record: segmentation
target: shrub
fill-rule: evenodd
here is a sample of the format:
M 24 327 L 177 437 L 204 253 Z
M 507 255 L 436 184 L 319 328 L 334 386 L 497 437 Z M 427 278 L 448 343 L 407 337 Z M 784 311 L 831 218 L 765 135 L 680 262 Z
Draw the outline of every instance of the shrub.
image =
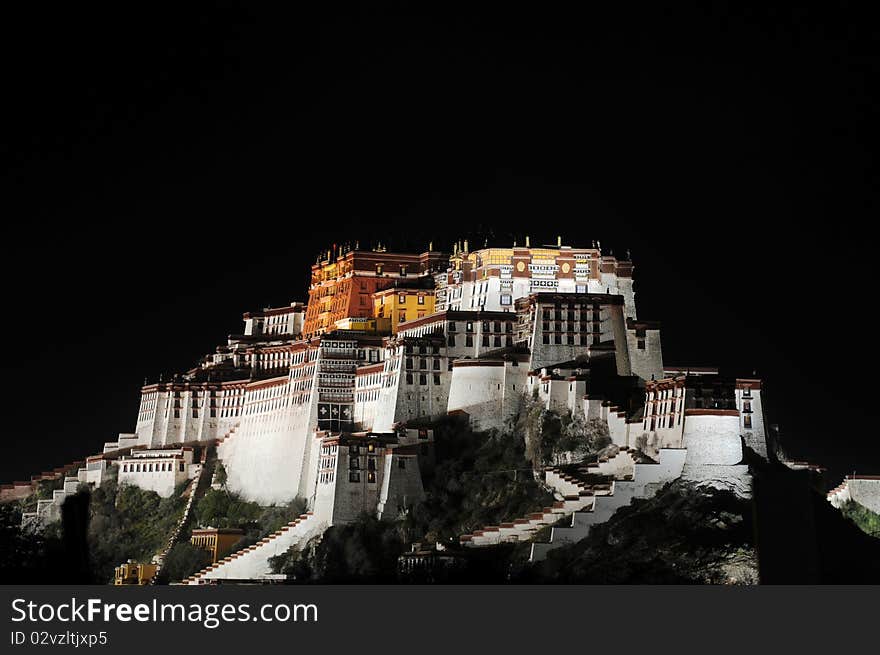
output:
M 161 583 L 166 583 L 170 581 L 179 581 L 201 570 L 211 563 L 210 553 L 204 549 L 198 548 L 187 542 L 178 542 L 167 554 L 157 580 Z
M 844 516 L 858 526 L 861 530 L 870 535 L 880 538 L 880 516 L 862 505 L 854 501 L 850 501 L 841 507 L 841 511 Z

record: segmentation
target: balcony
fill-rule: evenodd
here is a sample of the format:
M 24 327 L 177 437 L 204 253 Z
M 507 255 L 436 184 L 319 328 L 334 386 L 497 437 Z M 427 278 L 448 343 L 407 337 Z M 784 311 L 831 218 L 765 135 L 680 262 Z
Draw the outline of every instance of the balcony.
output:
M 330 389 L 323 389 L 319 388 L 319 402 L 346 403 L 353 403 L 354 399 L 353 393 L 343 393 Z

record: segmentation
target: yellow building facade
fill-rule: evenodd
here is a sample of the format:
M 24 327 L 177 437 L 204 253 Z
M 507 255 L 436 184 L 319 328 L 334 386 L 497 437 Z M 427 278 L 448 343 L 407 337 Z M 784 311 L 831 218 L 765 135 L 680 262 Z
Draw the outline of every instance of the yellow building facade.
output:
M 378 319 L 390 319 L 390 325 L 392 333 L 396 333 L 399 325 L 405 322 L 415 320 L 433 314 L 435 310 L 435 298 L 433 290 L 427 289 L 390 288 L 382 291 L 378 291 L 373 294 L 373 315 Z
M 114 585 L 148 585 L 156 573 L 157 568 L 157 564 L 140 564 L 130 561 L 115 568 Z
M 239 529 L 227 528 L 223 529 L 213 528 L 205 528 L 201 529 L 193 529 L 191 537 L 191 544 L 196 547 L 210 552 L 212 564 L 216 562 L 230 552 L 232 548 L 243 536 L 244 532 Z

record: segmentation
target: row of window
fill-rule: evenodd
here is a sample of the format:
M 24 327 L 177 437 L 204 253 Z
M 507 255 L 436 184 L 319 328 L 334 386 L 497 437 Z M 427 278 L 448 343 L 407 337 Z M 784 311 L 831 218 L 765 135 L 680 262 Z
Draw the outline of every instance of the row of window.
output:
M 556 344 L 579 345 L 597 345 L 600 341 L 600 335 L 593 333 L 589 334 L 581 333 L 576 334 L 570 333 L 566 335 L 563 340 L 563 335 L 556 333 L 552 338 L 552 343 Z M 551 335 L 544 332 L 542 339 L 543 344 L 547 345 L 551 343 Z
M 435 370 L 441 370 L 441 365 L 440 358 L 434 358 L 432 368 Z M 420 358 L 419 363 L 419 369 L 427 369 L 427 358 Z M 413 369 L 413 358 L 406 358 L 405 365 L 405 369 Z
M 151 462 L 149 463 L 124 463 L 122 466 L 122 471 L 126 473 L 131 472 L 170 472 L 174 470 L 174 462 Z M 181 461 L 177 464 L 181 473 L 185 470 L 185 462 Z
M 512 321 L 502 321 L 482 321 L 482 332 L 494 332 L 498 333 L 503 331 L 508 333 L 512 332 Z M 465 332 L 474 332 L 474 321 L 467 321 L 465 324 Z M 457 332 L 456 323 L 452 320 L 448 325 L 448 332 Z
M 427 380 L 428 376 L 425 374 L 419 374 L 419 385 L 424 386 L 428 384 Z M 414 384 L 414 374 L 407 372 L 405 380 L 406 380 L 406 384 L 410 385 Z M 433 374 L 433 385 L 441 385 L 441 378 L 439 374 Z

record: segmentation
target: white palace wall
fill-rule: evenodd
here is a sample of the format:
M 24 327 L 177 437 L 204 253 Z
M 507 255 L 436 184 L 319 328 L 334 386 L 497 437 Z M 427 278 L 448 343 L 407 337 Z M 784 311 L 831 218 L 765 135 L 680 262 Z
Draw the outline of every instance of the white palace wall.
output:
M 295 403 L 291 390 L 291 381 L 288 377 L 271 380 L 254 383 L 248 387 L 240 427 L 234 435 L 222 443 L 218 451 L 227 473 L 227 486 L 247 499 L 264 504 L 287 503 L 300 493 L 307 444 L 314 431 L 314 402 Z
M 526 389 L 528 372 L 525 365 L 503 360 L 459 360 L 454 363 L 448 405 L 448 412 L 463 411 L 469 415 L 472 426 L 481 430 L 492 429 L 503 430 L 518 411 L 520 402 Z
M 739 412 L 735 410 L 686 410 L 684 422 L 683 440 L 687 453 L 682 478 L 708 486 L 730 489 L 742 495 L 748 495 L 750 488 L 748 466 L 741 463 L 743 456 Z

